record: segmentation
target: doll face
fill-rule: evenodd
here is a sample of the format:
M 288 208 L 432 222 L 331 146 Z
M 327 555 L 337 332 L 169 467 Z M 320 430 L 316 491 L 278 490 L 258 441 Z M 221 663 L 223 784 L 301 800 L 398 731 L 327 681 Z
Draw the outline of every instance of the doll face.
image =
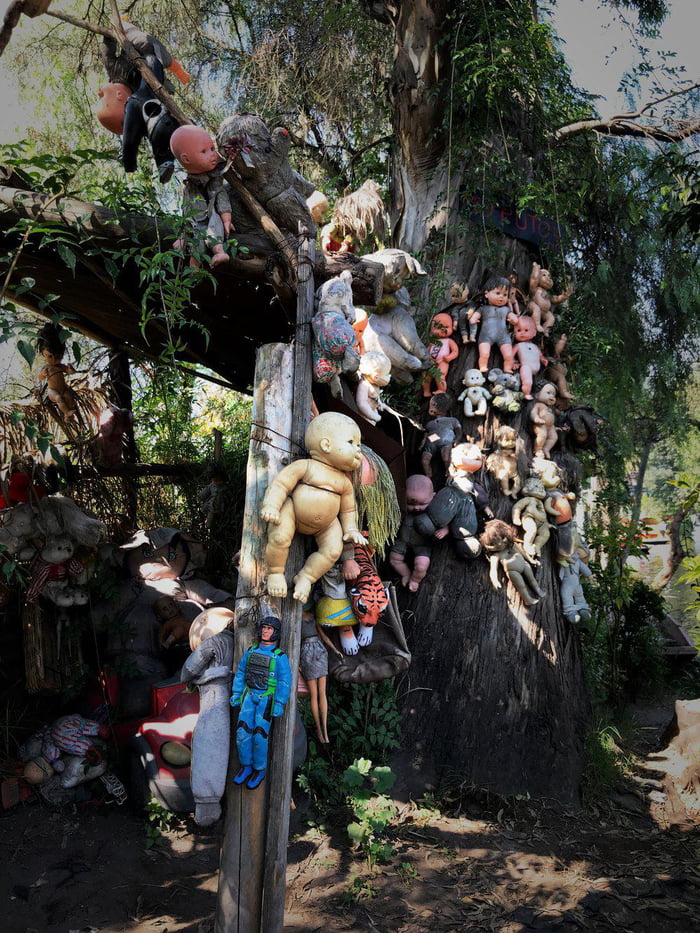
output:
M 48 563 L 57 564 L 70 560 L 74 553 L 74 547 L 72 541 L 68 538 L 64 536 L 48 540 L 41 552 L 42 559 Z
M 263 624 L 261 627 L 261 637 L 260 639 L 262 644 L 269 644 L 273 641 L 275 634 L 275 630 L 273 626 L 268 624 Z
M 498 286 L 485 292 L 485 299 L 488 304 L 498 307 L 502 307 L 506 305 L 508 301 L 508 292 L 509 290 L 507 286 Z
M 431 325 L 431 334 L 439 338 L 449 337 L 453 333 L 454 327 L 451 316 L 447 314 L 438 314 L 434 316 Z
M 547 382 L 537 394 L 537 400 L 545 404 L 550 407 L 554 406 L 556 402 L 556 389 L 554 385 Z
M 120 135 L 123 131 L 124 115 L 126 102 L 131 95 L 131 90 L 125 85 L 117 83 L 110 83 L 99 88 L 98 93 L 100 101 L 95 111 L 95 115 L 100 123 L 110 132 Z
M 469 289 L 464 283 L 456 282 L 451 285 L 449 294 L 450 300 L 454 303 L 463 303 L 467 301 L 469 296 Z
M 165 596 L 154 601 L 153 606 L 153 610 L 156 617 L 161 623 L 175 618 L 181 614 L 177 602 L 173 597 Z
M 216 147 L 216 143 L 208 133 L 201 128 L 188 125 L 177 129 L 171 139 L 171 150 L 182 166 L 191 174 L 203 174 L 211 171 L 217 166 L 221 159 Z
M 347 472 L 354 470 L 360 465 L 362 457 L 360 445 L 361 441 L 359 429 L 352 421 L 347 427 L 343 426 L 337 434 L 319 439 L 319 454 L 315 458 L 333 466 L 337 469 Z
M 539 276 L 539 285 L 546 289 L 551 289 L 553 286 L 553 280 L 550 272 L 546 269 L 541 269 Z
M 451 456 L 451 463 L 454 469 L 463 472 L 470 473 L 474 473 L 481 469 L 483 462 L 483 458 L 481 450 L 475 444 L 459 444 L 453 450 Z
M 61 363 L 62 357 L 62 353 L 55 352 L 49 349 L 45 349 L 41 351 L 41 355 L 48 365 L 57 365 Z
M 514 327 L 514 333 L 516 340 L 521 342 L 530 341 L 536 336 L 536 324 L 532 318 L 525 316 L 520 316 Z
M 560 484 L 560 477 L 558 469 L 556 465 L 553 461 L 549 461 L 540 472 L 540 477 L 543 484 L 546 488 L 554 488 Z
M 427 476 L 416 475 L 408 477 L 406 485 L 406 509 L 408 514 L 416 514 L 424 511 L 433 499 L 434 493 L 432 482 Z

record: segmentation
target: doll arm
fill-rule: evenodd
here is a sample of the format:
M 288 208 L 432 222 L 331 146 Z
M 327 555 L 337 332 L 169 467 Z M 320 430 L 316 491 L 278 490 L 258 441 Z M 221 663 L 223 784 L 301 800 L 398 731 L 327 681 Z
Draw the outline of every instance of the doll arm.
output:
M 517 313 L 511 311 L 507 316 L 506 320 L 510 323 L 514 325 L 517 324 L 517 323 L 519 316 Z
M 305 459 L 297 461 L 283 468 L 267 488 L 263 501 L 260 514 L 263 521 L 277 525 L 280 521 L 279 511 L 288 495 L 294 490 L 303 477 L 307 469 L 309 461 Z
M 189 656 L 183 665 L 180 676 L 182 682 L 186 683 L 193 680 L 203 672 L 210 664 L 214 656 L 213 646 L 208 646 L 208 641 L 205 641 Z
M 540 362 L 542 365 L 547 366 L 549 362 L 548 358 L 547 358 L 543 355 L 542 351 L 538 346 L 537 348 L 539 355 Z
M 493 554 L 489 556 L 490 571 L 489 575 L 490 581 L 494 589 L 501 589 L 501 584 L 498 575 L 499 558 L 497 554 Z
M 376 413 L 372 408 L 369 402 L 369 386 L 363 379 L 359 384 L 356 391 L 356 405 L 360 413 L 368 420 L 374 423 L 377 420 Z
M 320 625 L 317 622 L 316 627 L 319 636 L 326 648 L 336 654 L 339 658 L 343 659 L 344 655 L 333 643 Z
M 459 402 L 463 401 L 467 395 L 468 390 L 469 389 L 465 388 L 458 397 L 457 400 Z
M 548 496 L 544 502 L 544 506 L 545 512 L 555 518 L 559 518 L 559 512 L 552 502 Z
M 450 362 L 456 358 L 459 354 L 459 348 L 455 341 L 450 338 L 448 340 L 448 346 L 449 352 L 444 358 L 444 362 Z
M 341 494 L 341 498 L 339 514 L 339 519 L 343 533 L 343 541 L 361 545 L 366 544 L 366 540 L 357 527 L 357 518 L 354 493 L 351 481 L 346 477 L 344 486 Z
M 532 268 L 529 283 L 529 290 L 531 295 L 534 295 L 539 283 L 541 268 L 539 264 L 533 261 Z
M 289 699 L 291 691 L 291 671 L 289 661 L 286 654 L 282 653 L 276 656 L 276 671 L 277 685 L 274 698 L 272 714 L 273 718 L 281 716 L 284 712 L 285 706 Z
M 579 558 L 579 575 L 588 578 L 593 575 L 593 572 L 587 564 Z
M 533 423 L 541 425 L 546 423 L 546 422 L 543 416 L 543 407 L 545 410 L 547 406 L 544 406 L 543 403 L 537 402 L 533 407 L 531 413 L 531 419 Z

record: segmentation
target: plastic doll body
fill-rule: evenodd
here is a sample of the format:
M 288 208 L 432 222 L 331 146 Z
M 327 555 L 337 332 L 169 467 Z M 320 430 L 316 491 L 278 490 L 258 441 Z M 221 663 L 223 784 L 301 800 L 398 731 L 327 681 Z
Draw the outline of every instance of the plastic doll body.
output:
M 432 481 L 426 476 L 418 474 L 408 477 L 406 484 L 406 516 L 402 521 L 396 540 L 389 551 L 389 564 L 400 576 L 402 585 L 407 587 L 410 592 L 417 592 L 429 569 L 432 546 L 432 536 L 426 536 L 415 528 L 415 517 L 425 511 L 435 495 Z M 409 551 L 413 557 L 413 568 L 406 562 Z
M 454 330 L 453 318 L 447 313 L 440 313 L 434 316 L 431 326 L 431 333 L 435 340 L 428 345 L 428 353 L 431 364 L 438 372 L 427 373 L 423 381 L 423 397 L 428 397 L 432 394 L 446 392 L 446 380 L 449 370 L 449 363 L 459 355 L 459 347 L 451 337 Z M 435 389 L 431 388 L 434 381 Z
M 478 369 L 485 374 L 489 369 L 489 359 L 492 346 L 498 346 L 503 358 L 503 370 L 511 373 L 513 369 L 513 351 L 511 339 L 507 329 L 507 322 L 516 323 L 517 317 L 509 310 L 508 303 L 510 284 L 506 278 L 496 277 L 487 282 L 484 295 L 486 302 L 473 316 L 473 320 L 481 325 L 479 330 L 478 345 L 479 354 Z
M 482 372 L 477 369 L 470 369 L 465 372 L 463 380 L 465 388 L 458 397 L 458 401 L 464 401 L 464 413 L 465 417 L 485 416 L 488 404 L 492 395 L 483 387 L 486 380 Z
M 390 383 L 391 362 L 387 356 L 379 351 L 369 351 L 362 356 L 360 360 L 359 373 L 361 377 L 356 393 L 356 404 L 359 412 L 369 421 L 374 424 L 380 422 L 385 407 L 381 400 L 381 389 Z
M 573 399 L 567 381 L 568 368 L 564 359 L 568 337 L 563 333 L 554 346 L 554 354 L 549 358 L 545 375 L 547 379 L 556 385 L 558 396 L 562 399 L 569 401 Z
M 531 341 L 536 336 L 536 326 L 533 319 L 526 316 L 518 317 L 514 330 L 514 334 L 517 342 L 514 352 L 514 357 L 518 364 L 521 381 L 521 386 L 525 399 L 532 399 L 531 392 L 534 378 L 539 371 L 542 365 L 546 365 L 548 361 L 543 355 L 539 347 Z
M 314 535 L 319 549 L 310 555 L 294 580 L 294 598 L 306 603 L 312 585 L 326 573 L 341 556 L 344 541 L 362 544 L 365 540 L 358 530 L 353 487 L 347 473 L 358 467 L 361 461 L 360 431 L 351 419 L 336 413 L 325 413 L 314 419 L 307 430 L 305 440 L 311 458 L 294 462 L 280 472 L 267 489 L 261 510 L 261 518 L 270 525 L 265 555 L 268 571 L 267 591 L 272 596 L 286 597 L 287 586 L 284 574 L 289 549 L 295 532 Z
M 472 343 L 476 341 L 477 323 L 474 319 L 476 309 L 469 303 L 469 289 L 466 284 L 459 282 L 454 282 L 450 288 L 449 295 L 450 305 L 443 310 L 451 315 L 454 329 L 459 333 L 462 344 Z
M 248 649 L 239 663 L 233 683 L 231 705 L 239 708 L 236 738 L 240 768 L 233 781 L 239 784 L 246 783 L 249 788 L 257 787 L 264 779 L 267 764 L 268 742 L 272 719 L 282 715 L 291 691 L 291 671 L 287 656 L 276 646 L 279 639 L 280 624 L 278 619 L 263 619 L 260 625 L 260 638 L 258 644 Z
M 555 322 L 555 317 L 552 311 L 552 307 L 561 304 L 573 294 L 573 289 L 569 288 L 560 295 L 554 296 L 550 294 L 554 284 L 549 270 L 540 267 L 537 263 L 533 263 L 529 284 L 530 290 L 528 305 L 528 312 L 535 321 L 537 332 L 549 335 Z
M 494 589 L 502 589 L 498 574 L 498 567 L 502 567 L 508 578 L 527 606 L 536 605 L 544 594 L 536 581 L 530 560 L 526 554 L 521 551 L 515 542 L 515 532 L 508 524 L 498 520 L 487 522 L 486 528 L 480 539 L 483 546 L 488 555 L 490 567 L 490 581 Z
M 538 391 L 536 404 L 531 408 L 530 417 L 534 431 L 534 457 L 549 458 L 550 452 L 556 444 L 558 439 L 555 424 L 556 417 L 553 409 L 556 403 L 556 388 L 552 383 L 547 383 Z
M 43 348 L 41 354 L 45 363 L 38 375 L 39 381 L 46 382 L 47 390 L 47 396 L 57 407 L 64 417 L 71 418 L 76 413 L 76 393 L 66 384 L 65 375 L 75 373 L 74 367 L 61 363 L 63 353 L 50 348 Z
M 544 468 L 540 472 L 540 477 L 546 493 L 545 508 L 553 521 L 556 529 L 557 551 L 557 558 L 561 560 L 570 557 L 574 550 L 573 517 L 571 503 L 575 498 L 574 493 L 566 493 L 560 488 L 562 480 L 557 465 L 551 461 L 546 461 Z
M 543 547 L 550 538 L 550 531 L 547 514 L 544 504 L 545 494 L 544 488 L 540 480 L 536 477 L 530 477 L 523 486 L 523 497 L 514 504 L 511 517 L 514 524 L 522 527 L 524 532 L 523 548 L 530 559 L 536 560 L 539 556 Z
M 519 494 L 522 484 L 517 465 L 516 445 L 517 441 L 517 433 L 512 427 L 504 426 L 498 430 L 496 437 L 498 449 L 488 456 L 486 463 L 487 469 L 498 481 L 503 495 L 514 497 Z

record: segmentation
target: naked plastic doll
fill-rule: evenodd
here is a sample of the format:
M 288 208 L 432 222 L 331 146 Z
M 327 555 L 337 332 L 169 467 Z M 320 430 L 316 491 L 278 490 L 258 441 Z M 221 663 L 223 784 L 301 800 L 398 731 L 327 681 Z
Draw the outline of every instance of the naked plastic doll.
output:
M 211 268 L 229 262 L 230 258 L 226 252 L 222 241 L 233 231 L 230 197 L 224 185 L 222 161 L 212 137 L 203 128 L 192 125 L 180 126 L 173 134 L 169 144 L 173 154 L 188 173 L 184 188 L 183 204 L 193 227 L 206 237 L 207 245 L 212 254 L 210 264 Z M 182 246 L 182 241 L 177 241 L 176 246 Z
M 431 335 L 436 339 L 429 344 L 428 353 L 433 371 L 428 371 L 423 381 L 423 394 L 426 398 L 438 393 L 444 393 L 447 388 L 446 380 L 449 370 L 449 365 L 452 360 L 456 359 L 459 353 L 459 347 L 451 337 L 455 329 L 451 315 L 447 313 L 438 313 L 433 318 L 431 325 Z
M 511 517 L 514 524 L 522 527 L 524 532 L 523 546 L 526 553 L 531 560 L 537 560 L 544 546 L 550 538 L 550 528 L 548 522 L 547 512 L 544 505 L 545 495 L 544 487 L 540 479 L 535 476 L 530 476 L 523 485 L 522 496 L 513 506 Z
M 527 607 L 535 605 L 544 594 L 537 583 L 531 565 L 532 561 L 517 545 L 515 539 L 515 530 L 505 522 L 498 520 L 487 521 L 484 533 L 480 536 L 480 541 L 488 556 L 490 567 L 490 582 L 495 589 L 502 589 L 498 574 L 499 564 L 502 568 Z
M 541 457 L 548 459 L 551 451 L 557 442 L 558 438 L 555 426 L 555 417 L 554 408 L 557 396 L 555 386 L 547 382 L 538 392 L 536 396 L 536 404 L 531 408 L 530 419 L 533 425 L 534 435 L 534 458 Z
M 359 412 L 374 425 L 380 421 L 385 407 L 381 400 L 381 389 L 389 384 L 391 376 L 391 361 L 382 351 L 368 351 L 361 357 L 359 367 L 360 382 L 356 391 L 356 404 Z
M 520 316 L 515 324 L 514 329 L 514 335 L 517 342 L 514 352 L 514 357 L 517 363 L 519 373 L 521 380 L 521 386 L 525 399 L 532 400 L 531 392 L 534 378 L 539 372 L 542 365 L 547 365 L 548 361 L 544 356 L 538 346 L 532 342 L 536 335 L 536 326 L 534 320 L 527 316 Z
M 42 382 L 46 382 L 48 399 L 53 402 L 66 419 L 72 418 L 76 412 L 76 394 L 66 383 L 65 376 L 77 372 L 71 365 L 62 363 L 64 352 L 63 346 L 59 344 L 54 345 L 44 342 L 41 337 L 38 342 L 38 349 L 45 363 L 38 375 L 38 379 Z
M 530 292 L 527 310 L 535 321 L 537 332 L 549 336 L 556 319 L 552 311 L 552 307 L 561 304 L 573 294 L 573 288 L 569 287 L 562 294 L 555 296 L 550 294 L 554 284 L 549 270 L 540 267 L 537 263 L 533 263 L 529 284 Z
M 488 372 L 490 355 L 492 346 L 497 345 L 503 358 L 503 370 L 509 373 L 513 371 L 513 353 L 512 342 L 507 329 L 507 322 L 515 324 L 518 318 L 508 307 L 510 283 L 506 277 L 495 276 L 487 281 L 484 291 L 485 303 L 474 314 L 471 320 L 480 323 L 478 342 L 479 357 L 478 366 L 481 372 Z
M 342 554 L 344 541 L 363 544 L 364 538 L 358 529 L 354 493 L 348 473 L 357 468 L 361 461 L 360 430 L 351 419 L 339 413 L 329 412 L 316 416 L 307 429 L 304 441 L 311 458 L 296 461 L 283 469 L 266 490 L 260 517 L 270 525 L 265 556 L 268 571 L 267 590 L 271 597 L 286 597 L 287 585 L 284 575 L 289 549 L 295 533 L 314 535 L 319 549 L 310 555 L 294 580 L 294 598 L 304 603 L 308 600 L 311 586 L 329 570 Z

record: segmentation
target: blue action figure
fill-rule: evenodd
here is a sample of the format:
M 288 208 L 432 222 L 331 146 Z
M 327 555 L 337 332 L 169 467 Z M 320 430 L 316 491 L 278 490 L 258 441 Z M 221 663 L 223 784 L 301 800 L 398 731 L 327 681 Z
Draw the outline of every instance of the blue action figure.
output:
M 290 695 L 291 685 L 291 671 L 287 656 L 276 645 L 280 639 L 281 621 L 274 617 L 266 617 L 259 622 L 259 643 L 248 650 L 241 660 L 234 679 L 231 706 L 240 707 L 236 738 L 240 768 L 233 779 L 236 784 L 246 783 L 249 788 L 258 787 L 265 777 L 268 748 L 268 740 L 272 718 L 281 716 Z

